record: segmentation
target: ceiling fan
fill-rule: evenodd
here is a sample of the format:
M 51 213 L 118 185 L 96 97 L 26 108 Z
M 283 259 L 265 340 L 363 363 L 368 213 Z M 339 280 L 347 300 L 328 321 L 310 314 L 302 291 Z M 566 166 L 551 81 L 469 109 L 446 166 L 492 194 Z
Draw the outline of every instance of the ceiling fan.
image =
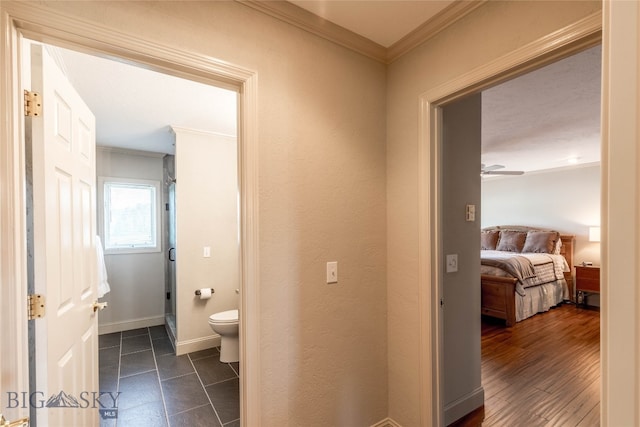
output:
M 495 165 L 485 166 L 485 164 L 481 164 L 481 176 L 490 175 L 520 175 L 524 174 L 524 171 L 520 171 L 500 170 L 505 168 L 505 166 L 496 164 Z

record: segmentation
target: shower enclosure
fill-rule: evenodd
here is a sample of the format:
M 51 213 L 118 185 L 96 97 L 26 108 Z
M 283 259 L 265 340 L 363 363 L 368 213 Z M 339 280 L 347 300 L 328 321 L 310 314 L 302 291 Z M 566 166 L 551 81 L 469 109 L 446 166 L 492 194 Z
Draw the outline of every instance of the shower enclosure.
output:
M 166 255 L 165 260 L 165 289 L 166 293 L 165 308 L 165 323 L 170 339 L 175 349 L 176 331 L 176 258 L 177 253 L 176 244 L 176 217 L 175 194 L 176 190 L 175 167 L 175 156 L 171 155 L 165 155 L 163 165 L 164 173 L 164 184 L 163 199 L 165 208 L 164 211 L 164 234 L 165 244 L 164 246 Z

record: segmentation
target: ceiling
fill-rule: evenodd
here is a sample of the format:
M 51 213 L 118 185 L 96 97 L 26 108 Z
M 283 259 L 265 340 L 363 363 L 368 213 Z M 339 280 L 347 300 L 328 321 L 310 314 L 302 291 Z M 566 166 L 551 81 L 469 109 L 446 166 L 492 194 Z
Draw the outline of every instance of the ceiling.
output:
M 60 48 L 50 49 L 72 84 L 96 116 L 96 137 L 98 145 L 174 154 L 173 135 L 169 127 L 174 126 L 237 136 L 237 92 L 159 73 L 119 62 Z
M 377 43 L 387 48 L 430 19 L 451 4 L 454 0 L 430 0 L 426 1 L 406 0 L 343 1 L 339 0 L 289 0 L 289 2 Z
M 482 162 L 488 165 L 499 164 L 510 170 L 532 171 L 598 162 L 600 157 L 600 48 L 596 47 L 484 91 L 482 97 Z M 169 130 L 171 125 L 231 135 L 237 135 L 237 101 L 235 92 L 147 70 L 123 63 L 57 48 L 53 50 L 70 80 L 97 117 L 97 140 L 99 145 L 128 148 L 146 151 L 174 153 L 173 137 Z M 393 44 L 451 3 L 447 1 L 291 1 L 384 46 Z
M 600 125 L 601 47 L 597 46 L 482 92 L 482 162 L 486 165 L 500 164 L 511 170 L 534 171 L 596 163 L 600 161 Z

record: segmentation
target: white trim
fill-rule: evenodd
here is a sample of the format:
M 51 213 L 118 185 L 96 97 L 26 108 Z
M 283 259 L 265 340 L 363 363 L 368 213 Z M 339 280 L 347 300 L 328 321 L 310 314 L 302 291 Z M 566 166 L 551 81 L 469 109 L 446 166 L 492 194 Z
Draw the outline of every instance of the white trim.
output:
M 439 303 L 442 293 L 439 266 L 442 255 L 439 249 L 441 238 L 439 234 L 439 197 L 436 191 L 439 185 L 438 175 L 440 130 L 441 115 L 439 105 L 479 90 L 484 87 L 507 79 L 538 66 L 568 55 L 587 46 L 595 44 L 599 40 L 602 26 L 602 14 L 597 12 L 577 22 L 550 34 L 420 95 L 419 101 L 418 172 L 418 197 L 419 273 L 420 355 L 420 402 L 424 402 L 420 409 L 420 421 L 423 426 L 431 425 L 438 426 L 443 425 L 444 417 L 443 409 L 442 316 Z
M 24 163 L 22 118 L 21 113 L 19 39 L 22 34 L 44 42 L 110 57 L 119 57 L 161 72 L 239 91 L 239 150 L 241 201 L 242 255 L 240 356 L 241 360 L 241 418 L 243 426 L 259 427 L 261 423 L 260 382 L 260 340 L 259 281 L 257 95 L 257 74 L 253 71 L 206 56 L 188 52 L 117 31 L 93 22 L 87 21 L 49 10 L 40 4 L 2 1 L 0 5 L 2 16 L 1 26 L 0 110 L 3 123 L 0 144 L 2 167 L 0 171 L 0 243 L 3 249 L 0 257 L 2 281 L 2 324 L 14 324 L 15 328 L 3 328 L 3 345 L 17 349 L 15 358 L 8 359 L 4 354 L 0 360 L 4 372 L 16 372 L 11 388 L 28 391 L 26 308 L 26 251 L 23 244 L 26 234 L 23 215 L 25 208 L 23 180 Z M 2 390 L 10 390 L 5 387 L 3 374 Z
M 162 186 L 159 180 L 138 179 L 107 176 L 97 176 L 97 210 L 98 232 L 101 237 L 105 256 L 110 255 L 138 254 L 149 253 L 157 253 L 162 252 Z M 110 200 L 107 204 L 105 193 L 105 186 L 112 183 L 138 185 L 154 189 L 155 213 L 155 243 L 153 246 L 117 247 L 108 247 L 109 241 L 107 234 L 107 226 L 105 223 L 105 208 L 110 207 Z
M 391 63 L 430 39 L 465 16 L 484 4 L 487 0 L 477 0 L 473 1 L 455 1 L 430 19 L 415 29 L 393 44 L 387 49 L 386 62 Z
M 99 335 L 136 329 L 140 328 L 151 327 L 165 324 L 165 315 L 154 316 L 123 321 L 99 324 Z
M 231 139 L 236 140 L 237 136 L 236 135 L 226 134 L 214 131 L 202 130 L 184 127 L 172 125 L 170 125 L 170 129 L 175 135 L 176 131 L 196 135 L 213 136 Z
M 640 301 L 640 266 L 638 262 L 640 235 L 640 43 L 640 4 L 636 1 L 631 2 L 607 0 L 603 4 L 604 22 L 603 30 L 602 151 L 601 267 L 601 373 L 601 412 L 600 425 L 605 426 L 640 426 Z
M 168 153 L 155 152 L 136 150 L 118 147 L 105 146 L 101 145 L 97 145 L 96 149 L 101 152 L 107 152 L 127 155 L 136 156 L 155 158 L 164 158 Z
M 291 3 L 283 1 L 241 0 L 235 0 L 242 4 L 315 35 L 380 62 L 386 63 L 387 49 L 383 46 L 373 41 L 329 21 Z
M 481 386 L 451 403 L 444 408 L 444 415 L 445 425 L 448 425 L 458 420 L 476 410 L 484 405 L 484 388 Z
M 22 38 L 11 24 L 11 18 L 3 9 L 2 1 L 0 3 L 0 103 L 0 115 L 2 122 L 0 126 L 0 248 L 0 307 L 0 324 L 13 326 L 0 328 L 0 340 L 2 347 L 13 350 L 0 352 L 0 389 L 6 391 L 29 392 L 26 302 L 27 288 L 25 202 L 24 198 L 25 190 L 24 180 L 25 160 L 24 144 L 16 144 L 24 134 L 24 122 L 21 118 L 20 85 L 21 80 L 18 54 Z M 4 398 L 0 404 L 0 410 L 7 419 L 18 419 L 29 415 L 27 408 L 5 408 Z M 4 375 L 10 372 L 14 375 Z
M 386 418 L 372 425 L 371 427 L 402 427 L 402 426 L 392 419 L 390 418 Z
M 454 2 L 418 27 L 387 48 L 369 39 L 310 12 L 291 3 L 282 1 L 244 0 L 235 0 L 240 3 L 286 23 L 290 24 L 310 33 L 382 63 L 389 64 L 417 47 L 471 12 L 484 4 L 488 0 L 462 1 Z
M 193 352 L 207 349 L 215 347 L 219 347 L 221 342 L 221 338 L 219 334 L 214 334 L 209 336 L 183 341 L 176 341 L 175 343 L 176 355 L 178 356 L 189 353 Z

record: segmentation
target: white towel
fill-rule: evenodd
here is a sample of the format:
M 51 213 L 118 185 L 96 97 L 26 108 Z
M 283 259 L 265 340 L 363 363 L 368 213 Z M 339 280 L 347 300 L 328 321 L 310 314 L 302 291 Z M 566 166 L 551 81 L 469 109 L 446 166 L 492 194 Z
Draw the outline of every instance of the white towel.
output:
M 97 286 L 98 298 L 102 298 L 106 293 L 110 292 L 110 288 L 109 284 L 107 280 L 107 272 L 105 263 L 104 258 L 104 253 L 100 237 L 96 235 L 96 248 L 97 270 L 98 282 Z

